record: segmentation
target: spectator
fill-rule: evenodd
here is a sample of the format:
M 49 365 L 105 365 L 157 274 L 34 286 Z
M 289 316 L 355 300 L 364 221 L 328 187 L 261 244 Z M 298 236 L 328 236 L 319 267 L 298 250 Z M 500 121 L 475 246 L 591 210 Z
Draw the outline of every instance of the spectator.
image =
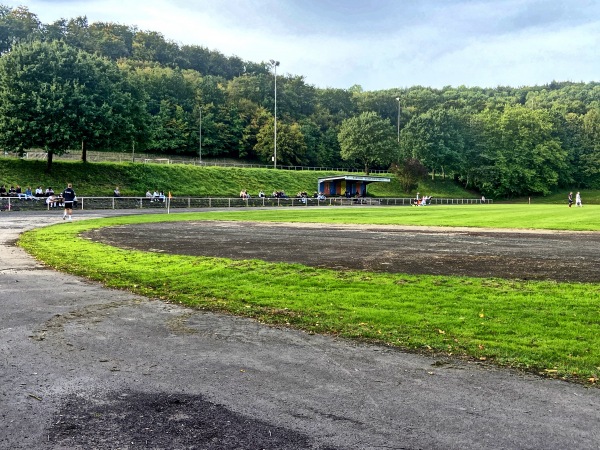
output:
M 16 196 L 16 188 L 15 190 L 14 186 L 10 186 L 8 193 L 9 196 L 12 197 Z
M 46 204 L 47 204 L 49 208 L 53 208 L 57 206 L 58 202 L 58 200 L 54 194 L 50 194 L 52 195 L 47 196 L 46 200 Z
M 145 195 L 147 199 L 148 198 L 152 199 L 153 195 L 152 194 L 148 189 Z
M 42 197 L 44 196 L 44 192 L 42 186 L 38 186 L 35 191 L 35 196 L 38 197 Z
M 48 187 L 45 192 L 45 196 L 48 197 L 52 195 L 53 196 L 55 194 L 52 188 L 53 187 Z
M 114 197 L 119 197 L 121 196 L 120 191 L 118 186 L 114 189 L 113 193 Z
M 7 191 L 5 185 L 1 185 L 3 186 L 0 186 L 0 196 L 5 197 L 7 196 Z

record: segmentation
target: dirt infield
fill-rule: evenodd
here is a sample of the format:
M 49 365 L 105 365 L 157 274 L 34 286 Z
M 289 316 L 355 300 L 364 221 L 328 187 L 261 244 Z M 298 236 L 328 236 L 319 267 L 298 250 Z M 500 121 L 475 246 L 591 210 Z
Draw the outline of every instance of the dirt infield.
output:
M 336 269 L 352 269 L 398 273 L 447 275 L 586 282 L 598 282 L 600 262 L 600 233 L 541 232 L 455 228 L 432 228 L 418 227 L 305 224 L 200 221 L 194 222 L 160 223 L 104 228 L 86 234 L 92 239 L 123 248 L 186 255 L 223 257 L 237 259 L 259 259 L 274 262 L 299 263 L 312 266 Z

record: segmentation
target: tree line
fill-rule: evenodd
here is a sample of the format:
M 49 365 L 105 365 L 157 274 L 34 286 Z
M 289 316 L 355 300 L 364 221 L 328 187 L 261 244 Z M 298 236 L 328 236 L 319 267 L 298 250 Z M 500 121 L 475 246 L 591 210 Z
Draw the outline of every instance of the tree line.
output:
M 25 7 L 11 8 L 0 4 L 0 145 L 4 150 L 22 152 L 36 148 L 48 151 L 48 169 L 53 155 L 81 147 L 85 161 L 86 149 L 134 151 L 195 156 L 201 150 L 204 157 L 238 158 L 271 162 L 274 145 L 274 73 L 269 62 L 250 62 L 196 45 L 179 45 L 158 33 L 120 24 L 98 22 L 90 24 L 84 16 L 45 25 Z M 503 197 L 549 193 L 561 187 L 600 188 L 600 83 L 552 82 L 544 86 L 479 88 L 462 86 L 437 89 L 420 86 L 365 92 L 357 85 L 344 89 L 314 87 L 300 75 L 277 73 L 277 163 L 281 165 L 303 165 L 333 167 L 362 167 L 366 171 L 393 166 L 410 190 L 412 175 L 424 173 L 449 177 L 488 196 Z

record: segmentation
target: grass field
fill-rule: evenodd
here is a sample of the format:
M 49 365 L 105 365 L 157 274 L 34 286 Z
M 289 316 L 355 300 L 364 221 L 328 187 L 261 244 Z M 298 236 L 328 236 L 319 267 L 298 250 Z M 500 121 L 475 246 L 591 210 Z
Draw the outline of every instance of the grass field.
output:
M 339 272 L 296 265 L 147 253 L 121 250 L 77 237 L 81 232 L 103 226 L 170 220 L 243 220 L 339 223 L 465 226 L 597 231 L 600 224 L 600 207 L 569 208 L 556 205 L 475 205 L 419 208 L 335 208 L 225 212 L 192 214 L 133 216 L 61 224 L 25 233 L 19 244 L 53 267 L 144 295 L 194 307 L 248 316 L 263 322 L 369 341 L 416 351 L 477 359 L 551 376 L 594 384 L 600 372 L 600 288 L 598 284 L 521 281 L 499 279 L 371 273 L 360 271 Z

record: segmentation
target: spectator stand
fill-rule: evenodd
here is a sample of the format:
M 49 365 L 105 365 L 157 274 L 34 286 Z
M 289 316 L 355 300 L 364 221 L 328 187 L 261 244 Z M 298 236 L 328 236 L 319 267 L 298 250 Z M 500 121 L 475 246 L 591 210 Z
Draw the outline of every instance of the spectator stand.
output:
M 367 185 L 374 182 L 389 182 L 392 180 L 388 177 L 372 176 L 362 176 L 349 174 L 347 175 L 334 176 L 318 178 L 318 184 L 317 188 L 318 192 L 322 192 L 326 197 L 339 196 L 343 195 L 347 198 L 363 198 L 367 196 Z

